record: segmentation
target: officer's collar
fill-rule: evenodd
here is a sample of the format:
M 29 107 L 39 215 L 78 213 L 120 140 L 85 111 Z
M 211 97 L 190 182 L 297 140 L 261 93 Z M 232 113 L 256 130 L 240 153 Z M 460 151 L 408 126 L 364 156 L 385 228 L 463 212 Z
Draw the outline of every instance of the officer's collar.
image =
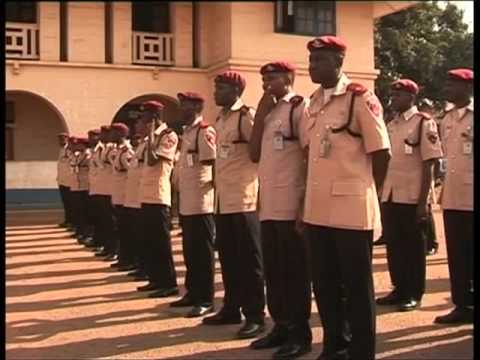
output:
M 186 128 L 186 129 L 193 128 L 197 127 L 203 120 L 203 116 L 201 115 L 199 115 L 193 122 L 191 125 L 187 125 Z
M 347 92 L 347 88 L 351 81 L 344 73 L 342 73 L 337 83 L 333 89 L 334 90 L 331 96 L 338 96 L 346 93 Z M 321 95 L 321 98 L 323 98 L 323 93 L 325 90 L 321 85 L 314 93 L 311 98 L 312 98 L 312 100 Z
M 474 111 L 474 101 L 472 97 L 470 100 L 469 106 L 468 104 L 466 107 L 461 108 L 457 108 L 453 103 L 447 102 L 447 103 L 445 107 L 445 112 L 449 112 L 454 109 L 464 109 L 468 110 L 472 112 Z
M 418 108 L 415 106 L 413 106 L 401 114 L 401 117 L 406 121 L 410 120 L 412 117 L 413 116 L 418 113 Z
M 244 104 L 241 98 L 239 98 L 230 108 L 231 111 L 237 111 L 241 109 L 244 105 Z
M 159 135 L 161 132 L 167 128 L 166 123 L 162 122 L 154 132 L 155 135 Z
M 290 91 L 280 99 L 279 102 L 281 101 L 288 102 L 296 95 L 293 91 Z

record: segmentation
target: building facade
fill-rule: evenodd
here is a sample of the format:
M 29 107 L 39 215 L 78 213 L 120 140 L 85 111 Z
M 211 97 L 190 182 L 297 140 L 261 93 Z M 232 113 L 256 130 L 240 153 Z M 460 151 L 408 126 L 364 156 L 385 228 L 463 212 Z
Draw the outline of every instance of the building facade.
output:
M 377 75 L 374 65 L 373 31 L 375 19 L 413 5 L 415 1 L 341 1 L 213 2 L 25 2 L 7 2 L 6 23 L 6 170 L 7 206 L 58 201 L 55 180 L 58 132 L 64 131 L 77 135 L 85 135 L 89 129 L 117 121 L 131 121 L 138 113 L 138 104 L 145 99 L 157 99 L 167 104 L 166 118 L 175 119 L 177 108 L 176 94 L 180 91 L 196 91 L 207 97 L 205 118 L 213 123 L 217 110 L 213 98 L 213 78 L 223 70 L 240 71 L 248 81 L 244 96 L 246 104 L 255 107 L 262 94 L 260 66 L 269 61 L 283 59 L 294 63 L 298 68 L 295 89 L 300 95 L 309 96 L 315 89 L 308 76 L 308 53 L 305 46 L 308 40 L 321 34 L 335 34 L 345 39 L 349 46 L 344 67 L 349 76 L 371 88 Z

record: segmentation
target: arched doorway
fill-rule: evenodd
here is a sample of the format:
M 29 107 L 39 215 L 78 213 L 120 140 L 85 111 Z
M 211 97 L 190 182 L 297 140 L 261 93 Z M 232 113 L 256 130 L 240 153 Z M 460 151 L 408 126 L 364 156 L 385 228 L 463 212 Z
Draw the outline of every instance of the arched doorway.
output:
M 144 94 L 130 100 L 119 109 L 113 118 L 112 123 L 119 122 L 125 123 L 130 129 L 132 132 L 134 122 L 140 115 L 140 105 L 145 101 L 154 100 L 159 101 L 165 105 L 164 112 L 164 119 L 171 127 L 175 127 L 175 124 L 178 118 L 178 114 L 179 104 L 177 100 L 169 96 L 158 94 Z
M 5 124 L 6 134 L 6 209 L 44 208 L 57 208 L 61 206 L 56 182 L 58 151 L 59 153 L 57 134 L 61 132 L 68 132 L 68 128 L 63 116 L 55 106 L 47 99 L 37 94 L 21 90 L 6 90 L 6 120 Z
M 68 128 L 63 116 L 51 102 L 43 97 L 32 92 L 15 90 L 6 91 L 6 161 L 49 161 L 56 160 L 58 156 L 58 151 L 57 134 L 61 132 L 68 132 Z

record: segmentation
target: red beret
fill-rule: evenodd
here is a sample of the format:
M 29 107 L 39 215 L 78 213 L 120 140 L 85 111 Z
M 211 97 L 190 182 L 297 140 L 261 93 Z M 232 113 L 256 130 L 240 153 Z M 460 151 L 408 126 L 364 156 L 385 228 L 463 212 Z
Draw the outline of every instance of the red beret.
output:
M 227 71 L 221 74 L 220 74 L 215 77 L 215 82 L 220 82 L 229 83 L 240 87 L 241 90 L 245 90 L 244 89 L 246 85 L 246 82 L 243 76 L 237 72 L 231 71 Z
M 448 72 L 449 77 L 455 79 L 469 82 L 473 81 L 473 70 L 464 68 L 460 68 L 456 69 L 453 69 L 449 71 Z
M 142 102 L 141 107 L 142 111 L 144 110 L 148 110 L 157 111 L 161 110 L 164 108 L 164 104 L 159 101 L 153 100 L 150 100 Z
M 329 35 L 324 36 L 318 37 L 312 40 L 307 43 L 307 47 L 310 52 L 316 50 L 323 49 L 327 49 L 336 51 L 341 52 L 346 52 L 346 45 L 344 41 L 338 37 Z
M 204 98 L 199 94 L 194 92 L 180 92 L 182 93 L 178 93 L 177 96 L 180 101 L 184 100 L 188 100 L 195 101 L 204 102 Z
M 395 90 L 400 90 L 408 92 L 416 95 L 419 91 L 419 88 L 417 84 L 413 81 L 409 79 L 400 79 L 395 81 L 391 84 L 391 88 Z
M 119 131 L 123 136 L 128 136 L 129 132 L 129 130 L 128 126 L 123 123 L 119 123 L 119 122 L 111 125 L 111 129 Z
M 108 125 L 102 125 L 100 128 L 101 132 L 108 132 L 110 130 L 110 126 Z
M 93 130 L 89 130 L 88 132 L 89 136 L 90 134 L 95 135 L 99 135 L 100 133 L 100 129 L 91 129 Z
M 84 137 L 77 137 L 76 139 L 76 143 L 79 144 L 83 144 L 88 145 L 89 141 L 88 138 Z
M 276 62 L 267 63 L 261 67 L 260 72 L 263 75 L 267 73 L 274 72 L 287 72 L 294 73 L 295 71 L 295 67 L 291 64 L 289 62 L 283 61 L 278 61 Z

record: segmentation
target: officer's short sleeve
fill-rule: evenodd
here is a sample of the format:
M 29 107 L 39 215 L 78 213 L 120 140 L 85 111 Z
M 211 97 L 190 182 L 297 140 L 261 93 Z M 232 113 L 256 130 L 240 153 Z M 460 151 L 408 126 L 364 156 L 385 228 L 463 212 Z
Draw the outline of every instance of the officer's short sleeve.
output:
M 361 133 L 366 154 L 367 153 L 371 153 L 379 150 L 390 149 L 390 142 L 388 132 L 383 117 L 383 110 L 379 100 L 371 91 L 369 91 L 362 95 L 357 95 L 355 101 L 355 118 Z
M 307 102 L 303 108 L 299 119 L 298 130 L 298 136 L 300 144 L 302 148 L 308 148 L 310 141 L 309 135 L 310 137 L 310 132 L 313 127 L 314 123 L 314 118 L 311 117 L 309 110 L 309 102 Z
M 216 134 L 215 129 L 211 126 L 209 126 L 200 130 L 199 139 L 199 161 L 215 160 L 216 156 Z
M 241 129 L 242 134 L 245 140 L 249 142 L 252 133 L 255 113 L 254 109 L 250 108 L 248 112 L 245 113 L 242 118 Z
M 161 136 L 161 137 L 157 147 L 155 150 L 156 155 L 173 161 L 175 157 L 176 150 L 178 143 L 178 137 L 175 132 L 171 131 Z
M 443 154 L 441 144 L 438 132 L 438 128 L 436 122 L 432 119 L 427 119 L 429 120 L 424 120 L 421 137 L 422 136 L 420 148 L 421 157 L 423 161 L 440 158 L 444 155 Z
M 124 169 L 128 169 L 130 164 L 131 159 L 132 160 L 134 153 L 132 149 L 129 149 L 123 153 L 120 159 L 121 164 Z

